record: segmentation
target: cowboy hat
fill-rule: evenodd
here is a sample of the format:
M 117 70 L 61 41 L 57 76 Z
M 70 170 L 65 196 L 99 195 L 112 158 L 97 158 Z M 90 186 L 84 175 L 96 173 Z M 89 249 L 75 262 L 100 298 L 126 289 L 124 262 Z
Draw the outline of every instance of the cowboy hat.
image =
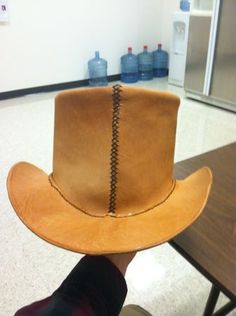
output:
M 115 85 L 111 87 L 86 88 L 59 93 L 55 101 L 53 171 L 49 176 L 42 170 L 28 162 L 19 162 L 10 169 L 7 182 L 9 198 L 18 216 L 29 229 L 43 239 L 57 246 L 80 253 L 91 254 L 122 253 L 149 248 L 169 240 L 189 226 L 200 214 L 206 204 L 212 181 L 211 171 L 205 166 L 182 180 L 176 180 L 173 175 L 175 138 L 179 98 L 169 93 L 141 88 Z

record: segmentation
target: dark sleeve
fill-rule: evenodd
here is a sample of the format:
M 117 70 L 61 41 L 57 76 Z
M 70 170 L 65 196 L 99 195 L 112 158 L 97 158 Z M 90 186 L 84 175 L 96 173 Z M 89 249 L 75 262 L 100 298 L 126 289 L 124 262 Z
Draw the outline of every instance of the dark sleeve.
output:
M 18 311 L 14 316 L 88 316 L 117 316 L 122 308 L 127 292 L 127 288 L 125 280 L 120 271 L 106 257 L 100 256 L 84 256 L 71 272 L 58 289 L 54 292 L 52 296 L 41 301 L 32 304 Z

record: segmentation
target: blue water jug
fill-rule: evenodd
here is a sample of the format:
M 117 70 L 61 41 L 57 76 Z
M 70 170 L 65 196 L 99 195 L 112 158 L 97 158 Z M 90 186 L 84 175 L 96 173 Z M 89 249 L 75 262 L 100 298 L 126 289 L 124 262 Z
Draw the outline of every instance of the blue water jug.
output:
M 153 71 L 154 77 L 164 77 L 168 75 L 168 54 L 166 51 L 162 50 L 162 44 L 158 44 L 158 49 L 153 52 Z
M 107 61 L 104 59 L 100 58 L 99 53 L 99 51 L 96 51 L 95 54 L 95 58 L 91 59 L 88 63 L 89 75 L 89 85 L 92 86 L 105 86 L 108 84 L 107 77 Z
M 180 9 L 183 11 L 190 11 L 190 2 L 187 0 L 181 0 L 180 3 Z
M 153 58 L 152 53 L 149 53 L 148 51 L 148 47 L 149 46 L 145 45 L 142 53 L 138 54 L 138 60 L 139 78 L 141 80 L 152 80 L 153 78 Z
M 132 49 L 130 46 L 128 49 L 128 54 L 122 56 L 121 59 L 121 81 L 127 83 L 134 83 L 138 81 L 138 60 L 137 56 L 132 53 Z

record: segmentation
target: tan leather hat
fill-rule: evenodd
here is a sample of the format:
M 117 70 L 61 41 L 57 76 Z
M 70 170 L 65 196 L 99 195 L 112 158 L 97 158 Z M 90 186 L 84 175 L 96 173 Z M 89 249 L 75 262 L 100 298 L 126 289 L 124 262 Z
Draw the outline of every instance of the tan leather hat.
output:
M 17 214 L 26 226 L 41 238 L 53 244 L 76 252 L 92 254 L 119 253 L 134 251 L 152 247 L 169 240 L 189 226 L 200 214 L 207 200 L 212 180 L 211 171 L 205 166 L 182 181 L 173 178 L 173 168 L 177 113 L 179 105 L 179 98 L 171 94 L 154 90 L 116 85 L 112 87 L 87 88 L 63 92 L 56 97 L 53 166 L 53 172 L 49 176 L 42 170 L 26 162 L 20 162 L 13 166 L 8 177 L 8 191 L 10 200 Z

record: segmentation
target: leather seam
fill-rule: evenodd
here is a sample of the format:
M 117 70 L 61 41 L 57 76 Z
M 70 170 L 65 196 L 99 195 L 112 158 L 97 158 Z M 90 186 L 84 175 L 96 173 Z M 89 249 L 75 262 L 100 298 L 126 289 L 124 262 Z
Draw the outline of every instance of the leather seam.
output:
M 69 199 L 64 196 L 66 195 L 64 195 L 56 184 L 55 180 L 53 178 L 53 173 L 51 173 L 50 175 L 49 173 L 48 179 L 51 186 L 52 187 L 58 192 L 65 202 L 66 202 L 76 209 L 80 211 L 89 216 L 94 217 L 103 218 L 107 215 L 94 215 L 93 213 L 93 215 L 89 213 L 85 210 L 81 208 L 80 208 L 76 205 L 70 201 L 69 200 Z
M 144 210 L 141 210 L 137 213 L 130 214 L 124 215 L 125 214 L 120 215 L 120 216 L 114 213 L 109 213 L 102 215 L 97 215 L 91 214 L 87 211 L 79 207 L 67 199 L 56 184 L 54 179 L 53 178 L 53 173 L 52 173 L 48 175 L 48 180 L 52 188 L 56 190 L 60 195 L 63 199 L 63 200 L 69 204 L 74 208 L 80 211 L 86 215 L 93 217 L 99 218 L 103 218 L 107 216 L 114 218 L 121 218 L 137 216 L 152 210 L 162 204 L 167 201 L 174 191 L 176 186 L 176 180 L 174 179 L 172 179 L 172 186 L 170 191 L 164 199 L 160 202 Z
M 126 215 L 126 214 L 119 215 L 115 214 L 107 214 L 112 217 L 119 218 L 131 217 L 140 215 L 152 210 L 157 207 L 166 202 L 170 197 L 174 191 L 176 186 L 176 180 L 174 179 L 172 179 L 172 184 L 170 192 L 158 203 L 146 209 L 140 211 L 136 213 L 131 213 Z
M 110 185 L 109 202 L 108 211 L 110 215 L 114 215 L 116 212 L 117 187 L 118 175 L 119 153 L 119 125 L 120 119 L 121 97 L 121 85 L 113 85 L 112 102 L 112 137 L 110 157 Z

